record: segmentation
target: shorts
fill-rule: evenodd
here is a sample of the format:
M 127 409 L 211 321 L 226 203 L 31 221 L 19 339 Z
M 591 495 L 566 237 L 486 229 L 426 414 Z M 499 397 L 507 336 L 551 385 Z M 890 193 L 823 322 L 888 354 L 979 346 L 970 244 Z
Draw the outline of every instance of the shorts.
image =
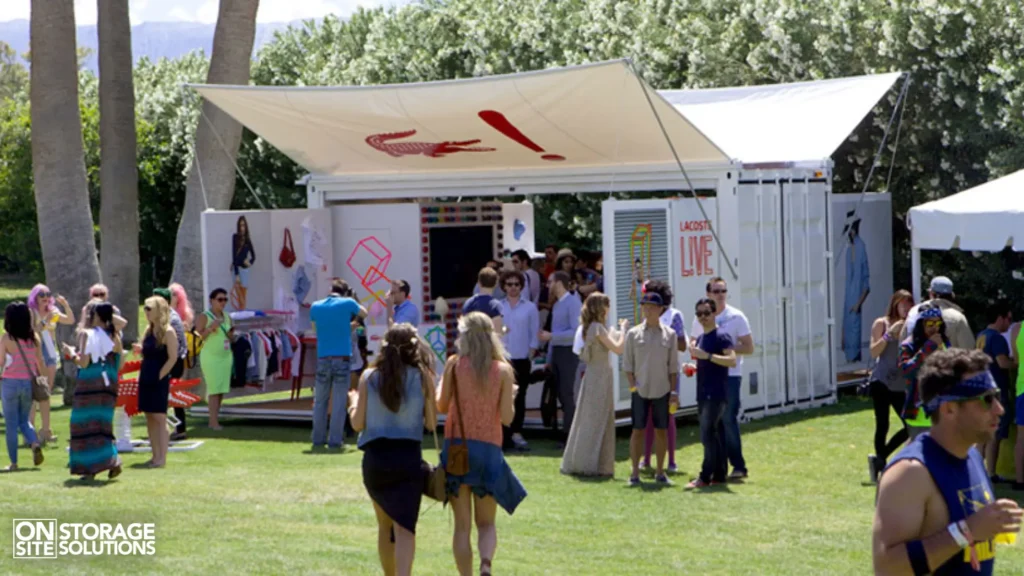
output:
M 659 430 L 667 429 L 669 420 L 669 404 L 670 394 L 666 394 L 661 397 L 652 399 L 641 397 L 638 392 L 633 392 L 631 396 L 631 406 L 632 426 L 633 430 L 645 430 L 647 425 L 648 415 L 651 415 L 654 429 Z
M 1017 426 L 1024 426 L 1024 394 L 1017 396 L 1015 402 L 1016 418 L 1015 418 Z
M 57 356 L 55 350 L 50 346 L 44 343 L 40 348 L 43 356 L 44 364 L 47 367 L 53 367 L 57 366 Z

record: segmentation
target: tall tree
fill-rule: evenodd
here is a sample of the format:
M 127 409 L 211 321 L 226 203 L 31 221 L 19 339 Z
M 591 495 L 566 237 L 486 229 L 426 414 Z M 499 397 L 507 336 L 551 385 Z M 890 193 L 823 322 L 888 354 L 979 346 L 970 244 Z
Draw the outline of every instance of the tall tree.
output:
M 19 62 L 16 51 L 7 44 L 0 40 L 0 101 L 15 97 L 28 83 L 28 72 L 24 66 Z
M 185 207 L 178 229 L 173 274 L 174 280 L 182 284 L 190 294 L 199 295 L 199 301 L 206 301 L 202 291 L 202 254 L 200 232 L 200 214 L 207 208 L 222 210 L 230 208 L 236 179 L 234 166 L 242 136 L 242 126 L 232 118 L 209 102 L 203 102 L 202 112 L 210 122 L 200 116 L 196 130 L 193 163 L 187 181 Z M 259 0 L 221 0 L 207 79 L 208 84 L 248 84 L 250 77 L 250 69 Z
M 135 103 L 132 68 L 131 33 L 128 0 L 98 0 L 100 176 L 101 195 L 100 214 L 101 249 L 100 260 L 103 277 L 109 288 L 111 300 L 119 304 L 128 322 L 124 334 L 131 339 L 137 336 L 139 299 L 139 235 L 137 149 L 135 118 Z
M 30 41 L 32 60 L 30 67 L 30 91 L 32 134 L 32 161 L 40 240 L 47 281 L 51 288 L 63 292 L 76 306 L 84 302 L 89 286 L 100 279 L 92 219 L 88 198 L 78 88 L 78 66 L 76 50 L 74 7 L 72 2 L 55 2 L 48 0 L 31 0 Z

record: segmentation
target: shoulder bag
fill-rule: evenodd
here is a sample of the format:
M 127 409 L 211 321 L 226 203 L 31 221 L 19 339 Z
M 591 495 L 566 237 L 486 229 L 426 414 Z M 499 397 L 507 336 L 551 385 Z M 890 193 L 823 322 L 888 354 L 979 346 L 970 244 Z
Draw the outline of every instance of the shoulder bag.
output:
M 465 433 L 461 406 L 459 402 L 457 370 L 458 363 L 456 362 L 452 369 L 452 378 L 453 394 L 457 412 L 457 417 L 454 425 L 459 427 L 461 440 L 461 444 L 455 444 L 453 439 L 449 444 L 446 468 L 447 473 L 456 476 L 461 476 L 466 475 L 469 471 L 469 460 L 468 445 Z
M 38 375 L 29 362 L 19 341 L 15 338 L 14 341 L 25 364 L 32 378 L 32 400 L 38 402 L 48 401 L 51 396 L 47 378 L 43 376 Z
M 443 504 L 448 502 L 446 482 L 447 480 L 445 468 L 438 465 L 431 465 L 424 460 L 421 465 L 425 472 L 424 495 Z M 426 384 L 422 383 L 422 388 L 425 404 L 428 408 L 428 412 L 432 414 L 436 414 L 436 408 L 431 404 L 437 401 L 432 397 L 428 397 Z M 435 448 L 439 459 L 441 452 L 436 431 L 437 423 L 435 417 L 432 432 Z

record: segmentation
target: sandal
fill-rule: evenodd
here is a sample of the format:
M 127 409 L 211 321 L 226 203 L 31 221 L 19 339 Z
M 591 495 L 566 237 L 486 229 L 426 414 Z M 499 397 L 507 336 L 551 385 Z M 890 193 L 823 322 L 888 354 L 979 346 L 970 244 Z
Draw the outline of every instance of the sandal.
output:
M 491 559 L 481 559 L 480 574 L 482 576 L 491 576 Z
M 112 480 L 117 477 L 122 473 L 122 468 L 120 464 L 110 469 L 108 473 L 108 479 Z
M 95 478 L 95 474 L 87 474 L 82 476 L 79 478 L 83 481 L 92 482 Z
M 10 464 L 10 465 L 4 468 L 3 471 L 6 472 L 14 472 L 18 470 L 18 468 L 17 464 Z
M 32 448 L 33 456 L 33 462 L 36 467 L 40 466 L 44 461 L 44 457 L 41 446 L 39 445 Z

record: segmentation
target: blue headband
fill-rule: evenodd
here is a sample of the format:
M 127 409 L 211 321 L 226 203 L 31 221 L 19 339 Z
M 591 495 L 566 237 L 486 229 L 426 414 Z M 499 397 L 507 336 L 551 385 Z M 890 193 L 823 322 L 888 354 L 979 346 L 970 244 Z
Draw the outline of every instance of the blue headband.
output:
M 942 317 L 941 308 L 933 307 L 920 311 L 919 316 L 920 319 L 935 319 L 933 318 L 941 319 Z
M 990 372 L 986 370 L 973 377 L 962 381 L 949 390 L 925 403 L 921 403 L 920 407 L 924 409 L 926 415 L 930 417 L 936 412 L 942 403 L 968 400 L 977 398 L 992 390 L 999 390 L 998 386 Z

